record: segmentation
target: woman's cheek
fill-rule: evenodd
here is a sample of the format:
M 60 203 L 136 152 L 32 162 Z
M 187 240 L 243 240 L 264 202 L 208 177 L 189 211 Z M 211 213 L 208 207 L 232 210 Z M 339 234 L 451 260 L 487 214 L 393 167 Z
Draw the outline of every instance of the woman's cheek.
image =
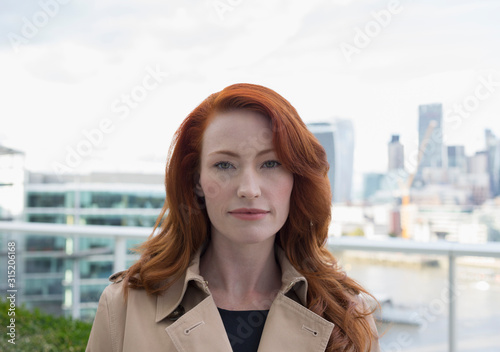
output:
M 280 174 L 274 182 L 275 187 L 274 188 L 279 195 L 283 197 L 290 197 L 294 182 L 293 175 L 287 171 Z
M 210 198 L 217 198 L 223 190 L 229 186 L 230 180 L 229 176 L 222 173 L 218 173 L 220 174 L 212 175 L 208 176 L 202 184 L 203 190 L 205 194 L 205 197 Z

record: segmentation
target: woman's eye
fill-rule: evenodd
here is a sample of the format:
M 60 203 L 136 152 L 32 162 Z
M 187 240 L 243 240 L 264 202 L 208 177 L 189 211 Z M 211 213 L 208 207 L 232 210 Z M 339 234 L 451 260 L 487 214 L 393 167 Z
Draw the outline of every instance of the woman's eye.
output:
M 278 161 L 273 160 L 269 160 L 269 161 L 264 162 L 263 167 L 268 168 L 274 168 L 281 165 Z
M 219 169 L 226 170 L 226 169 L 230 169 L 232 165 L 228 162 L 219 162 L 214 165 Z

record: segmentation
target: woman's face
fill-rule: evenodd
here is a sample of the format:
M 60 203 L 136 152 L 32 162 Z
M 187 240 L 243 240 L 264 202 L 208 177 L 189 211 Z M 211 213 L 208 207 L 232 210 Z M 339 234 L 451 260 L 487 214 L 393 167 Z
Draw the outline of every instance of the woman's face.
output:
M 238 110 L 215 115 L 205 130 L 202 145 L 200 175 L 196 193 L 205 198 L 205 202 L 212 227 L 212 238 L 234 244 L 251 244 L 274 240 L 275 235 L 283 225 L 288 217 L 291 191 L 293 186 L 293 175 L 280 164 L 272 144 L 271 124 L 268 118 L 255 112 L 244 110 Z

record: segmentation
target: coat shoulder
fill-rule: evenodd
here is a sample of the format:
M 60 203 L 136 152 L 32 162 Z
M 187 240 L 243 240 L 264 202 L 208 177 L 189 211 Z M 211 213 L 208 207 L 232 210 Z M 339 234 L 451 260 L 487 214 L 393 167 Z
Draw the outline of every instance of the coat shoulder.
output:
M 110 282 L 114 283 L 118 283 L 122 282 L 127 272 L 125 269 L 124 271 L 120 271 L 113 274 L 108 278 Z
M 123 281 L 115 282 L 110 279 L 113 283 L 108 285 L 101 294 L 95 317 L 88 342 L 86 352 L 118 351 L 122 349 L 123 345 L 124 328 L 127 306 L 123 292 Z
M 123 277 L 119 276 L 115 277 L 111 276 L 108 281 L 112 282 L 107 286 L 105 288 L 102 293 L 100 300 L 100 305 L 102 303 L 106 305 L 111 309 L 117 309 L 121 310 L 126 308 L 126 302 L 124 292 L 124 286 Z

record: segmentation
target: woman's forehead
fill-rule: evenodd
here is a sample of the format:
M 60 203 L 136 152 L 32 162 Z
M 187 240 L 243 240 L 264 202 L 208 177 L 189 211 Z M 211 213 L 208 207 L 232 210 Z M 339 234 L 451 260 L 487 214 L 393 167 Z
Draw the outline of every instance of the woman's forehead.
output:
M 263 115 L 252 111 L 242 110 L 237 110 L 216 115 L 212 119 L 205 131 L 202 144 L 203 154 L 207 155 L 213 153 L 218 150 L 228 150 L 238 154 L 247 153 L 251 151 L 259 152 L 263 150 L 273 149 L 272 138 L 272 129 L 270 120 Z

